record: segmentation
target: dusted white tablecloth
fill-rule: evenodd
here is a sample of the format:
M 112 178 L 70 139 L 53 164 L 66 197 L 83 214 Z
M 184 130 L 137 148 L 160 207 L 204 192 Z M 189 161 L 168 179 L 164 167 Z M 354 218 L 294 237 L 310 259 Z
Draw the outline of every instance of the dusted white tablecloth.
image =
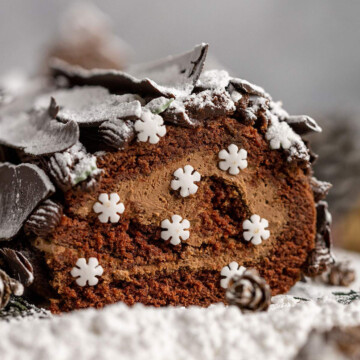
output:
M 119 303 L 100 310 L 89 309 L 47 319 L 28 318 L 23 320 L 8 322 L 0 321 L 0 359 L 29 360 L 81 360 L 85 359 L 102 360 L 135 360 L 139 359 L 150 360 L 203 360 L 220 359 L 273 360 L 290 359 L 297 354 L 312 329 L 328 329 L 335 325 L 360 325 L 360 300 L 353 300 L 356 296 L 333 295 L 334 292 L 348 293 L 350 289 L 338 287 L 329 287 L 319 283 L 298 283 L 288 295 L 274 297 L 269 312 L 243 315 L 236 307 L 226 307 L 222 305 L 214 305 L 206 309 L 193 307 L 188 309 L 171 307 L 165 308 L 154 308 L 137 305 L 131 308 Z M 337 255 L 340 261 L 346 257 L 357 271 L 358 279 L 350 288 L 356 291 L 360 290 L 360 255 L 338 250 Z

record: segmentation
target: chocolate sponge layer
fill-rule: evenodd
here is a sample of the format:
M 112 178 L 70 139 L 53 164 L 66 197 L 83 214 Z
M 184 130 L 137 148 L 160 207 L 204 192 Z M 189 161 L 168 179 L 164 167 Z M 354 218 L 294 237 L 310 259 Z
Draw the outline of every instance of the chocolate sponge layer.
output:
M 84 191 L 78 186 L 65 194 L 65 208 L 61 223 L 49 237 L 34 240 L 33 245 L 42 252 L 48 268 L 46 271 L 49 283 L 56 295 L 51 300 L 51 311 L 57 312 L 92 306 L 99 307 L 119 301 L 131 304 L 138 302 L 157 306 L 170 305 L 194 305 L 207 306 L 215 302 L 224 301 L 224 290 L 220 286 L 220 270 L 232 261 L 249 268 L 255 267 L 271 286 L 273 295 L 287 291 L 298 279 L 309 252 L 314 247 L 316 211 L 306 164 L 299 162 L 287 162 L 285 152 L 271 150 L 260 129 L 245 125 L 232 118 L 222 117 L 206 121 L 203 126 L 196 128 L 184 128 L 167 125 L 167 133 L 156 146 L 146 143 L 133 143 L 125 150 L 108 153 L 98 159 L 98 165 L 104 172 L 102 178 L 92 190 Z M 100 193 L 117 192 L 126 208 L 118 224 L 101 224 L 92 208 Z M 80 288 L 70 273 L 79 257 L 97 257 L 105 271 L 97 286 Z M 188 164 L 192 165 L 202 176 L 197 193 L 185 199 L 170 188 L 173 171 Z M 218 152 L 233 143 L 248 151 L 248 167 L 234 177 L 218 168 Z M 176 213 L 191 222 L 190 239 L 176 246 L 162 240 L 160 236 L 162 220 L 171 218 Z M 241 224 L 253 214 L 257 214 L 269 221 L 270 238 L 255 246 L 243 240 Z

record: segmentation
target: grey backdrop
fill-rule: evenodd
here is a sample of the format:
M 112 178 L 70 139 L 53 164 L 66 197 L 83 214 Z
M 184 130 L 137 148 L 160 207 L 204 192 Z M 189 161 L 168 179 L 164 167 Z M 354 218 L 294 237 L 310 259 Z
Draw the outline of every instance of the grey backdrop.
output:
M 283 99 L 286 108 L 292 112 L 314 115 L 319 112 L 342 111 L 352 112 L 360 110 L 360 20 L 360 0 L 354 0 L 230 0 L 174 0 L 101 0 L 92 2 L 112 17 L 116 32 L 135 49 L 134 61 L 143 61 L 185 50 L 200 42 L 210 42 L 210 52 L 236 75 L 261 85 L 277 99 Z M 56 32 L 58 17 L 73 0 L 0 0 L 0 73 L 14 67 L 24 67 L 29 71 L 35 69 L 41 55 L 41 50 Z

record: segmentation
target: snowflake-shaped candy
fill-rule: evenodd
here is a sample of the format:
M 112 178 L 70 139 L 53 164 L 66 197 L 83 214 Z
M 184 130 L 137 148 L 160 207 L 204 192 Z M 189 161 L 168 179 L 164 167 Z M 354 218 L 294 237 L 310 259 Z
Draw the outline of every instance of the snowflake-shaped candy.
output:
M 220 273 L 223 278 L 220 280 L 220 284 L 222 288 L 226 289 L 228 286 L 230 281 L 233 276 L 237 275 L 241 276 L 246 270 L 246 268 L 242 266 L 240 266 L 237 262 L 233 261 L 228 265 L 222 268 L 221 273 Z
M 243 236 L 246 241 L 251 241 L 252 245 L 257 245 L 261 244 L 262 240 L 267 240 L 270 236 L 270 231 L 266 229 L 269 225 L 267 220 L 265 219 L 261 219 L 259 215 L 255 214 L 250 217 L 250 220 L 245 220 L 243 223 L 243 227 L 244 231 Z
M 201 180 L 201 176 L 199 172 L 195 171 L 191 165 L 187 165 L 183 168 L 178 168 L 173 174 L 175 179 L 171 181 L 171 189 L 176 190 L 180 189 L 180 194 L 182 197 L 186 197 L 197 192 L 198 186 L 194 183 Z
M 181 241 L 185 241 L 189 238 L 190 234 L 189 230 L 185 230 L 190 228 L 190 222 L 178 215 L 173 215 L 171 219 L 173 221 L 171 222 L 167 219 L 162 221 L 161 228 L 166 230 L 161 232 L 161 238 L 166 241 L 170 239 L 170 244 L 174 245 L 178 245 Z
M 235 144 L 228 145 L 228 150 L 223 149 L 219 152 L 218 156 L 222 161 L 219 162 L 219 168 L 224 171 L 228 170 L 230 175 L 235 175 L 239 174 L 240 170 L 246 169 L 248 164 L 247 159 L 247 151 L 243 149 L 239 149 Z
M 286 150 L 290 148 L 294 143 L 300 139 L 299 135 L 296 134 L 286 122 L 282 122 L 278 121 L 276 117 L 271 116 L 272 122 L 268 128 L 265 136 L 268 141 L 270 141 L 270 148 L 275 150 L 281 147 Z
M 117 223 L 120 219 L 120 215 L 118 215 L 123 213 L 125 209 L 124 204 L 120 202 L 120 196 L 116 193 L 111 193 L 110 196 L 105 193 L 101 193 L 98 199 L 99 201 L 94 204 L 93 209 L 96 213 L 101 213 L 98 217 L 101 223 L 106 223 L 110 220 L 111 223 Z
M 137 139 L 141 142 L 145 142 L 149 141 L 149 143 L 154 144 L 158 143 L 161 137 L 165 136 L 166 132 L 166 128 L 163 121 L 162 117 L 156 114 L 154 114 L 149 111 L 143 111 L 140 119 L 135 122 L 135 129 L 137 133 Z
M 90 286 L 95 286 L 98 282 L 97 276 L 101 276 L 103 273 L 103 269 L 101 265 L 99 265 L 98 259 L 94 257 L 89 257 L 88 263 L 85 258 L 79 258 L 76 263 L 76 265 L 71 271 L 72 277 L 76 278 L 76 282 L 79 286 L 83 287 L 87 284 Z

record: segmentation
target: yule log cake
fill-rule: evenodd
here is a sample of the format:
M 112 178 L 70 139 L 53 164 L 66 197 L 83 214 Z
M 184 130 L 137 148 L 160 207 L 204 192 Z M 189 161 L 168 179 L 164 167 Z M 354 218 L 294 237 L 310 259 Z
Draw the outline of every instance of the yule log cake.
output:
M 331 218 L 324 200 L 330 185 L 314 178 L 311 165 L 315 158 L 302 138 L 305 134 L 322 131 L 311 117 L 290 115 L 260 87 L 238 78 L 233 78 L 224 70 L 203 70 L 208 46 L 202 43 L 189 52 L 149 64 L 134 66 L 126 72 L 75 67 L 58 60 L 52 62 L 50 80 L 32 81 L 22 95 L 3 102 L 0 111 L 1 164 L 0 169 L 0 214 L 1 266 L 25 286 L 25 296 L 48 305 L 54 313 L 92 306 L 97 307 L 120 301 L 130 304 L 140 302 L 149 305 L 208 305 L 226 300 L 224 294 L 232 276 L 241 274 L 245 269 L 256 269 L 269 285 L 273 295 L 285 292 L 303 275 L 318 275 L 332 261 L 330 235 Z

